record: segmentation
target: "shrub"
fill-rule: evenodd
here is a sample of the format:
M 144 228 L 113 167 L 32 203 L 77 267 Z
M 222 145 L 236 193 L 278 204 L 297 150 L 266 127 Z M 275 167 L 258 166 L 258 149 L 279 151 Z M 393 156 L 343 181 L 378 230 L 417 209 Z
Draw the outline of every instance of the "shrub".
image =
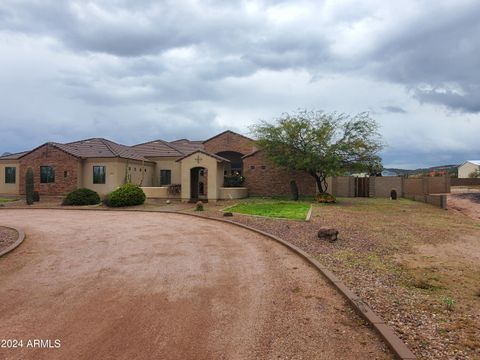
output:
M 62 205 L 94 205 L 100 203 L 100 198 L 97 192 L 86 188 L 80 188 L 69 193 L 63 201 Z
M 328 193 L 321 193 L 316 195 L 316 201 L 320 203 L 334 203 L 336 202 L 336 198 L 332 195 Z
M 224 187 L 242 187 L 243 184 L 246 178 L 240 175 L 233 175 L 231 176 L 225 176 L 224 179 Z
M 129 206 L 140 205 L 144 203 L 146 198 L 145 194 L 141 188 L 137 185 L 128 183 L 111 192 L 108 196 L 108 206 L 115 207 L 120 207 Z
M 32 168 L 28 168 L 25 179 L 25 184 L 26 202 L 28 205 L 32 205 L 34 201 L 34 174 Z
M 195 212 L 196 211 L 202 211 L 204 210 L 204 206 L 202 201 L 198 201 L 196 204 Z
M 40 196 L 38 191 L 34 191 L 33 196 L 33 201 L 35 202 L 39 202 L 40 200 Z

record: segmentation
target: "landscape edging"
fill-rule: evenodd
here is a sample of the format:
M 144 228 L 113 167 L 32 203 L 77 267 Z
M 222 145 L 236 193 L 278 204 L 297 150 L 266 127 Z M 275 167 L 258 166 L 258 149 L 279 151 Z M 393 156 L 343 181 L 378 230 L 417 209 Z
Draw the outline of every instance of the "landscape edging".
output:
M 20 208 L 11 208 L 12 209 L 19 209 L 64 210 L 99 211 L 119 211 L 155 213 L 177 214 L 216 221 L 226 223 L 249 230 L 271 239 L 283 245 L 299 255 L 316 268 L 349 302 L 354 309 L 370 324 L 386 343 L 396 356 L 402 360 L 413 360 L 417 359 L 413 353 L 395 333 L 390 326 L 383 321 L 376 313 L 327 268 L 307 253 L 298 247 L 276 236 L 255 228 L 229 220 L 219 218 L 209 217 L 197 214 L 177 211 L 155 210 L 141 210 L 127 209 L 123 210 L 115 209 L 92 209 L 84 208 L 80 209 L 70 208 L 52 208 L 44 207 L 28 208 L 24 207 Z
M 0 251 L 0 257 L 12 251 L 16 248 L 24 241 L 25 237 L 25 232 L 21 229 L 14 227 L 1 225 L 1 227 L 2 227 L 14 230 L 17 232 L 18 236 L 17 240 L 12 244 L 5 249 Z

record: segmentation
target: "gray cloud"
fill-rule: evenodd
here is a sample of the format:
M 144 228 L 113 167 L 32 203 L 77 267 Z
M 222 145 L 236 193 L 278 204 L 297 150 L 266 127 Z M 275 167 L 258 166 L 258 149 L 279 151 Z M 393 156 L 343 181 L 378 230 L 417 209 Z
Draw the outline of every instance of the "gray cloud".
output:
M 407 145 L 419 154 L 425 145 L 420 136 L 416 143 L 409 143 L 408 129 L 434 136 L 426 150 L 466 156 L 465 141 L 473 148 L 472 130 L 480 130 L 480 42 L 480 4 L 475 1 L 408 1 L 401 4 L 379 1 L 366 2 L 268 1 L 137 1 L 118 0 L 108 1 L 3 0 L 0 4 L 0 122 L 0 152 L 19 150 L 47 140 L 70 140 L 86 136 L 104 136 L 128 143 L 156 137 L 207 137 L 228 127 L 242 131 L 259 118 L 273 119 L 283 112 L 303 107 L 350 112 L 378 109 L 383 110 L 375 113 L 392 147 L 384 154 L 391 163 L 399 156 L 417 160 L 418 156 L 396 150 Z M 448 146 L 437 148 L 435 142 L 447 142 Z M 449 128 L 453 123 L 460 128 L 453 131 Z
M 393 113 L 402 114 L 406 114 L 407 112 L 407 111 L 400 107 L 396 106 L 383 106 L 382 109 L 388 112 Z

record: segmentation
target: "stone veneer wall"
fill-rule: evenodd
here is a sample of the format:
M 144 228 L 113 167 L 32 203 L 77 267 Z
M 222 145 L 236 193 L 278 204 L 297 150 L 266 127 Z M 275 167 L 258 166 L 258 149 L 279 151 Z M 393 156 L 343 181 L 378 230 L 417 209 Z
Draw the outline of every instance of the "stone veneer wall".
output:
M 34 190 L 39 192 L 42 195 L 56 195 L 65 194 L 77 188 L 79 183 L 79 177 L 80 159 L 77 158 L 61 150 L 50 144 L 45 144 L 32 152 L 19 159 L 20 166 L 19 177 L 19 190 L 21 195 L 25 194 L 25 178 L 28 167 L 32 167 L 34 174 Z M 40 183 L 40 166 L 52 166 L 55 170 L 55 183 Z M 68 171 L 68 176 L 64 177 L 64 171 Z
M 290 187 L 290 181 L 295 180 L 299 189 L 299 195 L 315 195 L 316 191 L 316 186 L 315 181 L 312 176 L 304 172 L 298 171 L 293 171 L 277 167 L 268 162 L 261 151 L 258 152 L 248 157 L 244 158 L 244 175 L 246 180 L 244 186 L 247 187 L 250 196 L 279 196 L 277 195 L 288 196 L 291 194 Z

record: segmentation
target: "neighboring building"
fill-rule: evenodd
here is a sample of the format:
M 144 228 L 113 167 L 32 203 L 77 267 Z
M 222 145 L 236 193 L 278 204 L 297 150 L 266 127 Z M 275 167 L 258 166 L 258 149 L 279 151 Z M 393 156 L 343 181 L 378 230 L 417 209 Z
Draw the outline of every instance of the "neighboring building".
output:
M 271 165 L 257 148 L 254 140 L 231 131 L 226 131 L 204 141 L 193 141 L 182 139 L 170 142 L 157 140 L 132 146 L 125 146 L 105 139 L 97 138 L 83 140 L 64 144 L 48 142 L 30 151 L 0 156 L 0 194 L 24 195 L 25 174 L 28 168 L 32 168 L 34 172 L 35 190 L 42 195 L 63 195 L 77 188 L 85 187 L 96 191 L 103 196 L 125 183 L 130 181 L 143 187 L 147 196 L 163 198 L 176 197 L 185 200 L 233 198 L 246 196 L 248 194 L 261 196 L 286 195 L 290 194 L 290 181 L 295 180 L 302 194 L 315 194 L 315 182 L 311 176 L 303 172 L 291 171 Z M 245 189 L 233 189 L 223 187 L 224 175 L 240 174 L 245 176 Z
M 470 174 L 478 170 L 480 171 L 480 160 L 468 160 L 458 167 L 458 178 L 469 178 Z

